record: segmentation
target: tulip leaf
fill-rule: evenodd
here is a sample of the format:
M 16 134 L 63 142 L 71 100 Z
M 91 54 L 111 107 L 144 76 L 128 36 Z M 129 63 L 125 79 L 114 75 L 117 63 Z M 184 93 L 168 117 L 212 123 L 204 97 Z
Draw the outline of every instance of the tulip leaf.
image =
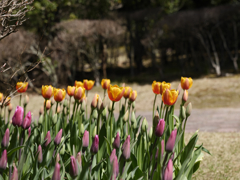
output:
M 89 171 L 89 167 L 91 166 L 92 162 L 90 161 L 86 163 L 83 167 L 82 171 L 81 171 L 78 179 L 80 180 L 83 179 L 87 179 L 87 178 Z
M 104 138 L 106 135 L 106 131 L 105 122 L 102 126 L 102 127 L 99 134 L 99 150 L 97 154 L 97 162 L 98 164 L 101 160 L 105 152 L 106 146 L 103 136 Z
M 131 160 L 130 162 L 126 162 L 125 166 L 124 167 L 124 171 L 120 179 L 125 179 L 127 177 L 127 173 L 129 169 L 132 162 Z
M 131 179 L 129 178 L 135 179 L 135 175 L 136 171 L 140 168 L 137 166 L 136 167 L 134 166 L 135 167 L 128 175 L 128 176 L 127 180 Z
M 11 136 L 10 144 L 8 148 L 8 153 L 10 153 L 10 150 L 14 149 L 18 144 L 19 140 L 18 142 L 18 128 L 16 127 L 14 127 L 14 131 L 12 135 Z M 13 161 L 15 157 L 16 153 L 15 151 L 11 154 L 9 154 L 8 159 L 8 163 L 11 164 L 12 164 Z
M 7 154 L 8 160 L 9 158 L 13 153 L 22 148 L 26 146 L 19 146 L 15 148 L 10 150 L 10 152 L 9 150 Z
M 201 145 L 196 145 L 195 148 L 197 148 L 201 146 L 202 146 L 202 151 L 206 152 L 207 154 L 212 155 L 209 150 L 208 150 L 204 147 Z

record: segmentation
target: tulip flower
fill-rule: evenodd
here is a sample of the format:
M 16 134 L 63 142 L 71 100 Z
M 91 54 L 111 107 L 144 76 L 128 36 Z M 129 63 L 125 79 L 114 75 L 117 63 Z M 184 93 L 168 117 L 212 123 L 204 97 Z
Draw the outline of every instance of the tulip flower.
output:
M 45 145 L 45 146 L 49 146 L 48 145 L 51 141 L 51 136 L 50 131 L 48 131 L 44 140 L 46 140 Z
M 162 95 L 165 90 L 168 89 L 169 89 L 170 91 L 171 85 L 170 83 L 165 83 L 167 82 L 163 81 L 160 86 L 160 94 Z
M 117 134 L 114 140 L 113 145 L 114 148 L 119 149 L 120 145 L 120 139 L 119 132 L 117 132 Z
M 75 88 L 74 96 L 75 100 L 81 100 L 85 95 L 85 88 L 83 87 L 79 87 L 81 86 Z
M 157 125 L 155 132 L 155 134 L 157 137 L 161 137 L 163 135 L 165 126 L 165 122 L 164 119 L 160 119 Z
M 91 149 L 91 153 L 96 154 L 98 152 L 99 146 L 99 139 L 98 135 L 96 135 L 92 144 Z
M 20 127 L 22 124 L 24 110 L 23 109 L 21 106 L 17 106 L 17 107 L 14 114 L 12 118 L 12 123 L 15 127 L 16 126 Z
M 57 108 L 57 114 L 60 113 L 61 109 L 59 105 Z
M 32 116 L 30 111 L 29 111 L 24 119 L 22 123 L 22 127 L 25 129 L 28 129 L 31 125 Z
M 49 86 L 47 85 L 43 86 L 42 87 L 42 96 L 46 99 L 50 99 L 52 97 L 53 93 L 53 88 L 50 84 Z
M 173 164 L 172 159 L 169 159 L 168 163 L 163 176 L 163 180 L 173 180 Z
M 86 148 L 89 146 L 89 132 L 86 130 L 85 130 L 82 141 L 82 145 L 85 149 Z
M 166 151 L 171 152 L 172 152 L 174 147 L 177 134 L 177 129 L 175 129 L 171 132 L 170 136 L 167 141 L 166 147 Z
M 48 111 L 51 107 L 51 100 L 46 100 L 45 99 L 44 104 L 46 104 L 46 108 Z
M 114 157 L 112 165 L 113 167 L 113 174 L 116 178 L 118 176 L 119 170 L 119 166 L 117 156 L 115 156 L 115 159 Z
M 26 91 L 28 87 L 28 82 L 17 82 L 16 86 L 16 90 L 20 93 L 22 93 L 26 92 Z
M 61 141 L 62 135 L 62 128 L 57 134 L 54 140 L 54 143 L 55 145 L 59 145 Z
M 60 102 L 65 99 L 66 92 L 65 89 L 60 89 L 54 88 L 54 99 L 56 102 Z
M 3 93 L 0 93 L 0 102 L 2 102 L 3 98 Z
M 136 100 L 137 96 L 137 91 L 131 91 L 129 96 L 129 100 L 132 102 Z
M 1 170 L 5 170 L 7 166 L 7 150 L 5 149 L 2 154 L 1 158 L 0 159 L 0 168 Z
M 148 127 L 148 123 L 146 119 L 147 118 L 144 118 L 142 124 L 141 128 L 143 129 L 141 130 L 147 132 Z
M 76 158 L 79 165 L 80 167 L 81 165 L 82 160 L 81 157 L 81 152 L 78 152 L 77 157 L 78 158 Z
M 26 95 L 24 101 L 24 105 L 26 106 L 29 102 L 29 97 L 30 96 Z
M 99 95 L 97 94 L 96 93 L 92 101 L 91 106 L 94 108 L 96 108 L 98 103 Z
M 8 107 L 9 114 L 12 110 L 12 104 L 10 103 Z
M 111 164 L 116 156 L 116 149 L 113 149 L 113 150 L 110 156 L 110 162 Z
M 161 82 L 159 82 L 153 81 L 152 86 L 152 91 L 156 94 L 160 94 L 160 88 Z
M 188 91 L 186 90 L 185 89 L 182 97 L 182 100 L 184 103 L 187 102 L 188 98 Z
M 193 81 L 191 77 L 187 78 L 188 77 L 181 77 L 181 85 L 182 89 L 186 90 L 190 89 L 193 83 Z
M 67 92 L 70 97 L 73 96 L 74 96 L 75 88 L 77 87 L 73 86 L 68 86 L 67 88 Z
M 186 111 L 186 115 L 187 117 L 191 115 L 192 109 L 192 103 L 190 102 L 187 106 Z
M 61 180 L 60 171 L 60 164 L 58 163 L 56 163 L 54 171 L 52 178 L 52 180 Z
M 84 87 L 84 86 L 83 82 L 79 81 L 75 81 L 75 85 L 73 86 L 78 87 Z
M 110 87 L 110 81 L 111 83 L 110 79 L 102 79 L 101 84 L 102 88 L 104 89 L 108 89 L 109 85 Z
M 76 160 L 74 156 L 71 156 L 70 159 L 70 174 L 72 178 L 75 178 L 78 174 L 79 173 L 77 164 Z
M 38 147 L 37 154 L 38 152 L 38 162 L 41 163 L 42 163 L 43 157 L 42 152 L 42 148 L 40 144 Z
M 178 96 L 178 91 L 174 90 L 171 90 L 167 89 L 163 92 L 162 96 L 162 100 L 165 105 L 171 106 L 176 103 Z
M 130 158 L 130 135 L 128 135 L 125 141 L 122 146 L 122 152 L 123 156 L 126 160 Z
M 115 102 L 119 101 L 122 97 L 125 91 L 124 87 L 119 87 L 116 85 L 112 86 L 111 84 L 108 89 L 108 95 L 110 100 Z
M 28 139 L 30 137 L 31 133 L 31 125 L 28 129 Z
M 3 138 L 1 144 L 3 148 L 7 148 L 9 144 L 9 129 L 7 128 L 6 130 Z
M 129 98 L 130 93 L 132 92 L 132 88 L 127 86 L 126 88 L 125 86 L 125 91 L 123 96 L 124 96 L 125 99 Z
M 18 170 L 15 165 L 14 163 L 13 167 L 14 165 L 13 174 L 12 172 L 10 180 L 18 180 Z
M 91 90 L 93 88 L 95 81 L 89 80 L 85 80 L 87 79 L 83 80 L 84 88 L 87 90 Z

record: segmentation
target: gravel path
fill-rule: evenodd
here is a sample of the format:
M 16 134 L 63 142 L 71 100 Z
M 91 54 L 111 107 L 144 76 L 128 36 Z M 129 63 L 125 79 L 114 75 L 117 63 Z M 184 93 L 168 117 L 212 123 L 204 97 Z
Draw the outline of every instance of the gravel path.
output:
M 240 131 L 240 108 L 217 108 L 215 109 L 193 109 L 191 116 L 188 119 L 186 130 L 188 132 L 193 132 L 197 130 L 201 131 L 202 132 L 235 132 Z M 136 115 L 140 114 L 145 117 L 148 121 L 150 127 L 152 124 L 151 120 L 152 112 L 137 112 Z M 175 114 L 178 115 L 179 110 L 175 110 Z

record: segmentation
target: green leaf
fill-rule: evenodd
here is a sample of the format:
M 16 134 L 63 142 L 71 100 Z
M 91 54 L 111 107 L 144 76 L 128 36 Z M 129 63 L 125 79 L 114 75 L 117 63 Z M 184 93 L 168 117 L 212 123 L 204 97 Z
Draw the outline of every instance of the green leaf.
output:
M 121 179 L 125 179 L 127 177 L 127 173 L 129 169 L 132 162 L 130 162 L 132 161 L 128 162 L 125 164 L 124 171 L 121 177 Z

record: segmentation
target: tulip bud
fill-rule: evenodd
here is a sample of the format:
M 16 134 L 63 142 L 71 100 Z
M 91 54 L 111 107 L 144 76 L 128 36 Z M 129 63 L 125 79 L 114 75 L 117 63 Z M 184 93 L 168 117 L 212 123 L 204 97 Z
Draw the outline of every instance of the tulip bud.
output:
M 128 110 L 127 110 L 124 115 L 123 118 L 124 122 L 126 123 L 127 122 L 129 118 L 129 114 Z
M 55 124 L 56 124 L 58 119 L 57 118 L 57 114 L 54 114 L 52 120 L 54 125 Z
M 43 116 L 42 114 L 39 118 L 38 123 L 41 124 L 43 123 Z
M 158 111 L 156 111 L 153 122 L 153 124 L 154 122 L 153 127 L 156 127 L 158 125 L 159 119 L 159 115 Z
M 117 156 L 115 156 L 115 158 L 113 160 L 113 166 L 112 164 L 113 168 L 113 176 L 116 177 L 117 177 L 119 172 L 119 168 Z
M 45 100 L 45 102 L 44 103 L 46 104 L 46 108 L 48 111 L 51 107 L 51 100 Z
M 56 163 L 54 171 L 52 178 L 52 180 L 61 180 L 60 171 L 60 164 L 58 163 Z
M 166 151 L 171 152 L 172 152 L 174 147 L 177 134 L 177 129 L 174 129 L 171 133 L 169 138 L 168 139 L 166 146 Z
M 184 105 L 185 101 L 186 103 L 188 99 L 188 91 L 186 90 L 185 89 L 182 97 L 182 101 Z
M 164 152 L 164 148 L 165 144 L 163 139 L 161 142 L 161 156 L 163 157 Z
M 181 111 L 182 119 L 185 119 L 186 117 L 186 111 L 184 106 L 181 106 Z
M 135 101 L 133 101 L 132 104 L 132 109 L 135 109 Z
M 134 111 L 132 111 L 131 120 L 131 124 L 134 129 L 138 128 L 137 127 L 137 123 Z
M 78 174 L 79 173 L 77 164 L 76 160 L 74 156 L 71 156 L 70 159 L 70 174 L 72 178 L 75 178 Z
M 13 174 L 12 172 L 10 180 L 18 180 L 18 171 L 14 163 L 13 167 L 14 165 Z
M 7 128 L 6 130 L 3 138 L 1 144 L 3 148 L 7 148 L 9 144 L 9 129 Z
M 98 152 L 99 146 L 99 139 L 98 135 L 96 135 L 92 144 L 91 149 L 91 153 L 96 154 Z
M 176 90 L 178 91 L 178 96 L 181 92 L 181 88 L 182 90 L 181 85 L 181 84 L 180 82 Z
M 110 101 L 108 106 L 108 110 L 109 112 L 112 111 L 112 101 Z
M 105 117 L 106 117 L 107 109 L 107 107 L 105 107 L 102 112 L 102 116 Z
M 65 154 L 65 145 L 64 143 L 60 151 L 60 154 L 63 155 Z
M 59 152 L 56 157 L 56 162 L 57 164 L 60 160 L 60 157 Z
M 142 131 L 148 132 L 147 131 L 148 127 L 148 123 L 146 119 L 147 118 L 144 118 L 142 124 Z
M 85 148 L 87 148 L 89 144 L 89 132 L 85 130 L 82 141 L 82 146 Z
M 66 98 L 63 103 L 63 107 L 68 107 L 68 102 Z
M 46 140 L 45 145 L 45 146 L 49 146 L 48 145 L 51 141 L 51 136 L 50 131 L 48 131 L 44 140 Z
M 82 123 L 80 129 L 80 134 L 82 135 L 84 132 L 84 125 Z
M 191 101 L 187 106 L 186 112 L 186 116 L 189 117 L 191 115 L 192 107 Z
M 25 129 L 28 129 L 30 127 L 32 118 L 31 112 L 29 111 L 24 119 L 22 123 L 22 127 Z
M 86 101 L 83 100 L 82 103 L 81 107 L 81 111 L 84 112 L 86 108 Z
M 5 170 L 7 166 L 7 150 L 5 149 L 2 154 L 1 158 L 0 159 L 0 168 L 1 170 Z
M 57 110 L 57 114 L 59 114 L 61 110 L 60 106 L 58 106 Z
M 82 163 L 81 156 L 81 152 L 78 152 L 77 157 L 77 161 L 79 165 L 80 167 L 81 165 L 81 161 Z
M 31 125 L 28 129 L 28 139 L 30 137 L 31 133 Z
M 56 146 L 60 144 L 62 136 L 62 128 L 57 134 L 54 140 L 54 143 Z
M 157 126 L 155 131 L 155 135 L 158 137 L 161 137 L 163 135 L 165 126 L 165 122 L 164 119 L 160 119 Z
M 134 101 L 136 100 L 137 96 L 137 91 L 131 91 L 129 97 L 129 101 L 133 102 Z
M 96 119 L 97 119 L 98 115 L 98 113 L 96 109 L 94 109 L 92 113 L 93 118 Z
M 93 99 L 91 104 L 92 108 L 96 108 L 98 104 L 99 95 L 97 94 L 96 93 Z
M 167 166 L 164 173 L 163 179 L 166 180 L 172 180 L 173 178 L 173 163 L 171 159 L 169 159 Z
M 152 139 L 153 130 L 151 126 L 149 133 L 148 134 L 149 139 Z
M 119 132 L 117 132 L 117 134 L 114 140 L 113 145 L 114 148 L 119 149 L 120 145 L 120 139 Z
M 110 156 L 110 163 L 113 163 L 114 158 L 116 157 L 116 149 L 113 149 L 113 150 Z
M 99 95 L 97 103 L 97 107 L 98 111 L 99 111 L 103 110 L 102 105 L 103 102 L 102 101 L 101 97 Z
M 15 127 L 16 126 L 20 127 L 22 125 L 23 115 L 24 110 L 23 109 L 21 106 L 17 106 L 17 107 L 14 114 L 12 118 L 12 123 Z
M 122 152 L 123 156 L 126 160 L 130 158 L 130 152 L 131 154 L 130 149 L 130 135 L 128 135 L 125 141 L 122 146 Z
M 10 103 L 8 107 L 9 114 L 12 110 L 12 104 Z
M 24 101 L 24 106 L 26 106 L 29 102 L 29 97 L 30 96 L 26 95 Z
M 95 126 L 92 133 L 92 138 L 94 138 L 96 136 L 97 132 L 97 127 Z

